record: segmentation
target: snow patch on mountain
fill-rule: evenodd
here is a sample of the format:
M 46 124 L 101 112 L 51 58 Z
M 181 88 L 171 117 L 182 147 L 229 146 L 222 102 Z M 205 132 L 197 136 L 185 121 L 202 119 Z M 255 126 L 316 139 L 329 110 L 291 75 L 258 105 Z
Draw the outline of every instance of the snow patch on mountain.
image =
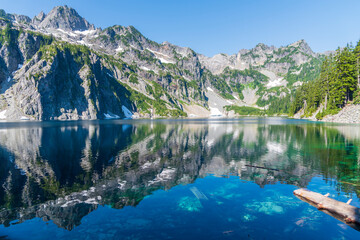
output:
M 118 48 L 114 51 L 119 52 L 121 52 L 125 50 L 120 46 L 118 46 Z
M 91 35 L 97 32 L 95 31 L 97 30 L 88 30 L 80 31 L 76 30 L 75 32 L 74 30 L 74 33 L 82 35 Z
M 175 62 L 171 60 L 170 61 L 171 57 L 160 52 L 155 51 L 148 48 L 146 48 L 146 49 L 154 54 L 156 58 L 160 60 L 163 63 L 169 63 L 174 64 Z
M 139 68 L 146 71 L 150 71 L 150 69 L 144 66 L 142 66 Z
M 121 118 L 119 116 L 111 113 L 104 113 L 105 119 L 116 119 Z
M 210 109 L 211 114 L 210 115 L 211 117 L 222 116 L 223 116 L 222 112 L 217 108 L 214 107 L 213 109 L 213 107 L 209 107 Z
M 76 36 L 78 35 L 73 32 L 69 32 L 59 28 L 57 29 L 56 30 L 65 34 L 73 37 L 78 37 Z
M 170 61 L 160 57 L 156 57 L 163 63 L 167 63 L 166 64 L 170 63 L 172 64 L 175 62 L 171 61 Z
M 125 118 L 131 119 L 133 116 L 132 112 L 126 107 L 123 105 L 122 108 L 122 110 L 125 116 Z
M 266 85 L 267 88 L 270 88 L 282 86 L 286 86 L 287 82 L 287 81 L 283 79 L 285 78 L 280 77 L 282 78 L 278 78 L 274 80 L 269 81 Z
M 3 119 L 1 120 L 6 119 L 6 114 L 7 110 L 4 110 L 0 112 L 0 119 Z

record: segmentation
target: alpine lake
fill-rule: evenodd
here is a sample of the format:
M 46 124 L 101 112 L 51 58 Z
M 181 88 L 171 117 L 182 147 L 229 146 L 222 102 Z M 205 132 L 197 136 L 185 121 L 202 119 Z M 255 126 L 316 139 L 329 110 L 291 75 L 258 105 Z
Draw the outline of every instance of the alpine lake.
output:
M 348 124 L 332 124 L 282 118 L 248 118 L 235 119 L 157 120 L 123 120 L 48 122 L 0 122 L 0 239 L 303 239 L 360 239 L 360 232 L 343 222 L 321 211 L 296 197 L 292 191 L 302 187 L 323 194 L 330 193 L 329 197 L 344 202 L 353 199 L 351 205 L 360 207 L 360 126 Z

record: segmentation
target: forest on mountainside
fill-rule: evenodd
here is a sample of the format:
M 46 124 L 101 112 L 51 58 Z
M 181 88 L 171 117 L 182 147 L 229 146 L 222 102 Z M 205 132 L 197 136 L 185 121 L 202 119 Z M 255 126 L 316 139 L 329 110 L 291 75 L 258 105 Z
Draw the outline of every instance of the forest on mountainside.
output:
M 338 113 L 342 108 L 348 104 L 360 104 L 360 93 L 359 89 L 360 79 L 360 40 L 356 46 L 349 44 L 343 48 L 338 48 L 335 53 L 328 56 L 323 61 L 319 77 L 314 81 L 307 82 L 297 89 L 292 96 L 289 95 L 281 99 L 274 100 L 268 110 L 268 114 L 287 114 L 291 116 L 302 110 L 304 111 L 301 117 L 311 117 L 319 108 L 319 110 L 315 117 L 320 120 L 325 116 L 330 114 L 332 115 Z

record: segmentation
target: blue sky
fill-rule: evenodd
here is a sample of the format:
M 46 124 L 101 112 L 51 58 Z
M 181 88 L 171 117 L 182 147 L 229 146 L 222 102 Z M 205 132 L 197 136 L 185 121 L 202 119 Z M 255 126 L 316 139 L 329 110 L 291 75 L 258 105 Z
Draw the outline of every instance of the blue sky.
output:
M 189 47 L 200 53 L 211 56 L 217 53 L 225 53 L 232 54 L 243 48 L 251 48 L 261 42 L 268 45 L 283 46 L 304 38 L 315 52 L 334 50 L 339 46 L 344 46 L 350 42 L 356 43 L 360 38 L 360 1 L 356 0 L 297 0 L 171 0 L 68 0 L 0 0 L 0 7 L 10 13 L 18 13 L 33 17 L 42 10 L 47 14 L 54 6 L 67 5 L 74 8 L 91 23 L 103 28 L 114 25 L 133 25 L 147 37 L 152 40 L 159 42 L 168 41 L 177 45 Z

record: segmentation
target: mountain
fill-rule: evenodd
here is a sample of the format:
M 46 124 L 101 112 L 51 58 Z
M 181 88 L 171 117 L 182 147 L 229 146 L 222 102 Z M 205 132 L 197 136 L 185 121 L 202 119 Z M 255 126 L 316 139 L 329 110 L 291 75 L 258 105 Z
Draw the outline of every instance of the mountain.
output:
M 0 53 L 0 119 L 15 120 L 21 119 L 42 120 L 55 120 L 153 117 L 201 117 L 233 115 L 232 106 L 246 106 L 267 109 L 274 100 L 283 98 L 291 93 L 304 82 L 311 81 L 318 76 L 321 63 L 324 55 L 314 53 L 304 40 L 280 48 L 259 44 L 251 50 L 241 50 L 235 55 L 220 54 L 210 58 L 197 53 L 190 48 L 177 46 L 167 42 L 159 44 L 145 37 L 136 28 L 116 25 L 105 29 L 96 28 L 79 15 L 74 9 L 66 6 L 58 6 L 46 14 L 42 12 L 32 19 L 28 17 L 0 11 L 0 26 L 1 30 Z
M 32 20 L 35 26 L 41 29 L 61 29 L 67 31 L 81 31 L 92 30 L 94 29 L 94 25 L 89 24 L 86 20 L 79 15 L 74 9 L 70 8 L 66 6 L 60 6 L 53 9 L 46 15 L 42 12 Z

